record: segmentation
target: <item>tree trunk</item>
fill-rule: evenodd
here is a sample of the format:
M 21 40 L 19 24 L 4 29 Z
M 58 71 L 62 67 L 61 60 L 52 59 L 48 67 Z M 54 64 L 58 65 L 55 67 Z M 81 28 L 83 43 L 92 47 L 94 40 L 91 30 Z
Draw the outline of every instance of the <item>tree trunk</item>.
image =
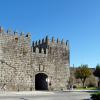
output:
M 83 87 L 84 89 L 85 85 L 85 82 L 86 78 L 82 79 L 81 79 Z
M 83 89 L 85 86 L 85 81 L 81 82 L 83 83 Z

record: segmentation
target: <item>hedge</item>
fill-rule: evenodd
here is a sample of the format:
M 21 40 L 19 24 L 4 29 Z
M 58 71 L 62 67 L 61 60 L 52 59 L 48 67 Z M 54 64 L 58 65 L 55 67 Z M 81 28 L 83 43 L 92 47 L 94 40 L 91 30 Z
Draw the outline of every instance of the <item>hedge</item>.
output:
M 98 93 L 91 94 L 91 99 L 94 100 L 100 100 L 100 92 L 96 92 Z

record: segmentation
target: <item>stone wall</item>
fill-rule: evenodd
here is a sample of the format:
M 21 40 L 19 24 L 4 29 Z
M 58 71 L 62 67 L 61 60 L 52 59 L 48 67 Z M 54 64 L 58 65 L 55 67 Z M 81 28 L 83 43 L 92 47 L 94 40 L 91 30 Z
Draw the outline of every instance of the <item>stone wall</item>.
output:
M 52 40 L 53 41 L 49 41 L 48 37 L 47 37 L 41 41 L 34 43 L 34 41 L 32 47 L 31 44 L 31 37 L 29 33 L 25 36 L 24 35 L 22 32 L 20 36 L 17 32 L 12 33 L 11 29 L 6 32 L 1 28 L 0 29 L 0 90 L 3 91 L 26 91 L 35 90 L 35 75 L 39 73 L 45 73 L 50 81 L 50 84 L 48 84 L 48 89 L 51 90 L 63 90 L 67 89 L 66 85 L 67 86 L 70 74 L 69 67 L 70 62 L 69 61 L 69 49 L 68 40 L 66 44 L 62 39 L 61 44 L 59 40 L 58 39 L 56 43 L 53 37 Z
M 61 43 L 59 39 L 58 38 L 56 42 L 53 37 L 51 41 L 48 37 L 47 35 L 45 39 L 42 39 L 42 43 L 39 39 L 38 43 L 37 40 L 35 43 L 34 41 L 33 50 L 35 53 L 36 55 L 32 57 L 38 65 L 37 64 L 38 68 L 40 63 L 41 66 L 41 63 L 43 67 L 44 65 L 45 72 L 48 73 L 49 78 L 52 80 L 51 85 L 53 86 L 49 86 L 53 89 L 51 90 L 66 90 L 68 84 L 69 76 L 70 78 L 70 73 L 69 66 L 70 62 L 69 57 L 70 59 L 69 55 L 70 57 L 69 53 L 70 55 L 69 48 L 69 44 L 67 40 L 66 44 L 62 39 Z M 38 52 L 40 51 L 40 54 L 38 54 L 39 57 L 37 59 L 37 55 L 36 53 Z M 44 50 L 44 55 L 43 52 L 41 52 L 41 50 Z M 33 60 L 32 62 L 34 62 Z M 40 62 L 37 62 L 38 61 Z M 44 63 L 46 64 L 43 64 Z

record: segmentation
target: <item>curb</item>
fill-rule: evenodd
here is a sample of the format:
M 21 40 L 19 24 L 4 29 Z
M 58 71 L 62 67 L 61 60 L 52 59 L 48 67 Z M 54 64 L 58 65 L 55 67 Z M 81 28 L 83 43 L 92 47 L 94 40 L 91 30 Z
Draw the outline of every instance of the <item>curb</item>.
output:
M 35 96 L 39 95 L 41 96 L 44 95 L 42 96 L 51 95 L 56 94 L 54 92 L 50 92 L 38 91 L 31 91 L 33 92 L 27 91 L 23 91 L 19 92 L 0 92 L 0 97 L 9 96 Z
M 67 91 L 63 91 L 66 92 L 100 92 L 100 90 L 65 90 Z

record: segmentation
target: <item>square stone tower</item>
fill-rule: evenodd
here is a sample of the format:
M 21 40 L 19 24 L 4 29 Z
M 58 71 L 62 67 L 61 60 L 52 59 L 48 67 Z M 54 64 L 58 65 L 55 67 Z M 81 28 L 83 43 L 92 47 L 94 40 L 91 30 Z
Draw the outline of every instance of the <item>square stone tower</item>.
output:
M 37 50 L 39 54 L 43 54 L 41 55 L 42 56 L 38 58 L 41 58 L 37 60 L 39 62 L 37 63 L 41 65 L 39 68 L 36 69 L 40 69 L 37 71 L 36 70 L 36 75 L 38 71 L 40 73 L 44 73 L 48 76 L 49 82 L 48 89 L 51 90 L 66 90 L 68 84 L 70 73 L 69 67 L 70 65 L 70 53 L 69 46 L 69 42 L 67 39 L 66 44 L 63 39 L 60 43 L 60 40 L 58 39 L 55 41 L 53 36 L 51 40 L 50 40 L 47 35 L 45 39 L 42 39 L 42 41 L 38 40 L 40 41 L 33 42 L 33 52 L 37 52 Z M 41 70 L 40 71 L 42 65 L 43 68 L 43 70 Z M 46 56 L 42 57 L 43 55 L 44 55 Z M 36 57 L 35 55 L 34 57 Z M 34 62 L 33 60 L 32 62 Z M 35 84 L 37 84 L 36 82 Z

